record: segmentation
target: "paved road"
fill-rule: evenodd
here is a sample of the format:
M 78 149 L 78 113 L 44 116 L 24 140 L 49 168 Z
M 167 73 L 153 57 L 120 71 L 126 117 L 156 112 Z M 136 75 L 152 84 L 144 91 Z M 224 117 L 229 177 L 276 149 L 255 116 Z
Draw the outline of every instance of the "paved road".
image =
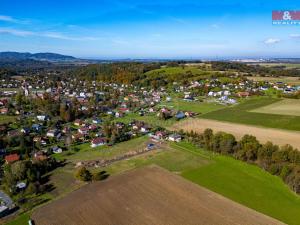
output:
M 14 204 L 11 198 L 5 193 L 1 190 L 0 191 L 0 199 L 5 203 L 5 207 L 6 206 L 9 208 L 13 208 Z

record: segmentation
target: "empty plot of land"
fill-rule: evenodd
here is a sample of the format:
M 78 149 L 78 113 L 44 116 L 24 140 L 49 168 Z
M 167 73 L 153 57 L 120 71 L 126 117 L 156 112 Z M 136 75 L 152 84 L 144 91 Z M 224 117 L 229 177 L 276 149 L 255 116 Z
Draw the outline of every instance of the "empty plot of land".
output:
M 269 141 L 273 142 L 274 144 L 281 145 L 289 144 L 296 148 L 300 149 L 300 132 L 294 131 L 286 131 L 278 129 L 267 128 L 263 128 L 247 125 L 238 124 L 205 119 L 190 119 L 179 122 L 173 125 L 171 129 L 178 130 L 182 129 L 188 131 L 192 130 L 198 132 L 203 132 L 205 129 L 210 128 L 216 132 L 221 131 L 233 134 L 237 139 L 242 138 L 245 134 L 249 134 L 255 136 L 262 143 Z
M 283 224 L 278 221 L 234 202 L 206 189 L 201 187 L 165 170 L 155 166 L 135 170 L 112 177 L 102 182 L 89 184 L 63 198 L 38 209 L 33 213 L 32 218 L 37 225 L 83 225 L 87 224 L 92 225 L 108 225 L 112 224 L 125 225 L 142 225 L 147 224 L 164 225 L 168 224 L 177 225 L 207 225 L 212 224 L 216 225 L 253 224 L 260 225 Z
M 270 114 L 289 115 L 296 116 L 300 116 L 300 99 L 285 99 L 275 103 L 265 106 L 249 111 L 252 112 L 263 113 Z

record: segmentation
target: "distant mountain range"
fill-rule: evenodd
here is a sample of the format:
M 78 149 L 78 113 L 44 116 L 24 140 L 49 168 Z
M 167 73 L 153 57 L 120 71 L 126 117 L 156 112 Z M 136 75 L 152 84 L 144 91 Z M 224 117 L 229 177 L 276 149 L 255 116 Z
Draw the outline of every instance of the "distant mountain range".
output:
M 51 62 L 64 61 L 72 61 L 76 60 L 76 58 L 72 56 L 63 55 L 55 53 L 37 53 L 31 54 L 33 53 L 9 52 L 0 52 L 0 60 L 3 61 L 10 61 L 29 60 L 49 61 Z

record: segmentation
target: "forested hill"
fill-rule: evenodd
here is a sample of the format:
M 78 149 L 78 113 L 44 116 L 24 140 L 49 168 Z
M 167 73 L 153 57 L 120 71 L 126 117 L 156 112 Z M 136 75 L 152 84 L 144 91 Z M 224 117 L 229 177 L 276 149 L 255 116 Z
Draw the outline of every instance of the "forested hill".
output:
M 146 86 L 150 85 L 155 87 L 158 86 L 165 86 L 171 83 L 176 82 L 185 83 L 191 80 L 196 80 L 214 77 L 224 77 L 238 74 L 268 76 L 300 76 L 300 71 L 296 69 L 268 68 L 257 65 L 249 65 L 241 63 L 223 62 L 209 62 L 192 64 L 188 64 L 180 62 L 143 63 L 129 62 L 127 63 L 118 63 L 94 64 L 79 68 L 74 71 L 73 75 L 78 76 L 82 79 L 89 80 L 95 80 L 108 82 L 112 82 L 141 85 Z
M 75 57 L 71 56 L 64 55 L 53 53 L 36 53 L 34 54 L 30 53 L 12 52 L 0 52 L 0 58 L 1 62 L 3 60 L 7 61 L 12 60 L 36 60 L 55 61 L 73 60 L 77 59 Z

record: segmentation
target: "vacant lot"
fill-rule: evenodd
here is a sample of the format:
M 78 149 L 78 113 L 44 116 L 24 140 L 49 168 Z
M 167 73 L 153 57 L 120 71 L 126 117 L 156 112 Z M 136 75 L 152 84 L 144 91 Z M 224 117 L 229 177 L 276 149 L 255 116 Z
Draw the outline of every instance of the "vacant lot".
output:
M 103 182 L 99 182 L 88 185 L 72 193 L 66 197 L 38 209 L 33 213 L 32 217 L 37 225 L 92 224 L 130 224 L 134 225 L 151 224 L 161 225 L 168 224 L 218 224 L 223 225 L 230 224 L 281 224 L 280 222 L 236 203 L 219 195 L 185 180 L 178 176 L 157 167 L 147 167 L 118 175 Z
M 212 128 L 215 132 L 222 131 L 233 134 L 237 138 L 239 139 L 246 134 L 248 134 L 256 136 L 258 140 L 262 143 L 269 141 L 273 141 L 272 142 L 278 145 L 282 145 L 289 144 L 299 149 L 300 151 L 300 132 L 294 131 L 287 131 L 276 129 L 266 128 L 262 128 L 253 126 L 238 124 L 217 121 L 204 119 L 188 119 L 173 125 L 172 129 L 179 130 L 181 129 L 189 131 L 203 132 L 207 128 Z
M 296 116 L 300 116 L 300 100 L 298 99 L 285 99 L 278 102 L 252 110 L 250 111 L 253 112 L 270 114 L 289 115 Z
M 252 112 L 250 111 L 258 108 L 273 104 L 274 103 L 280 101 L 280 99 L 261 97 L 255 97 L 248 100 L 245 100 L 241 103 L 235 106 L 229 107 L 219 110 L 211 112 L 201 115 L 202 118 L 217 120 L 237 123 L 274 128 L 300 131 L 300 116 L 283 115 L 269 114 Z

